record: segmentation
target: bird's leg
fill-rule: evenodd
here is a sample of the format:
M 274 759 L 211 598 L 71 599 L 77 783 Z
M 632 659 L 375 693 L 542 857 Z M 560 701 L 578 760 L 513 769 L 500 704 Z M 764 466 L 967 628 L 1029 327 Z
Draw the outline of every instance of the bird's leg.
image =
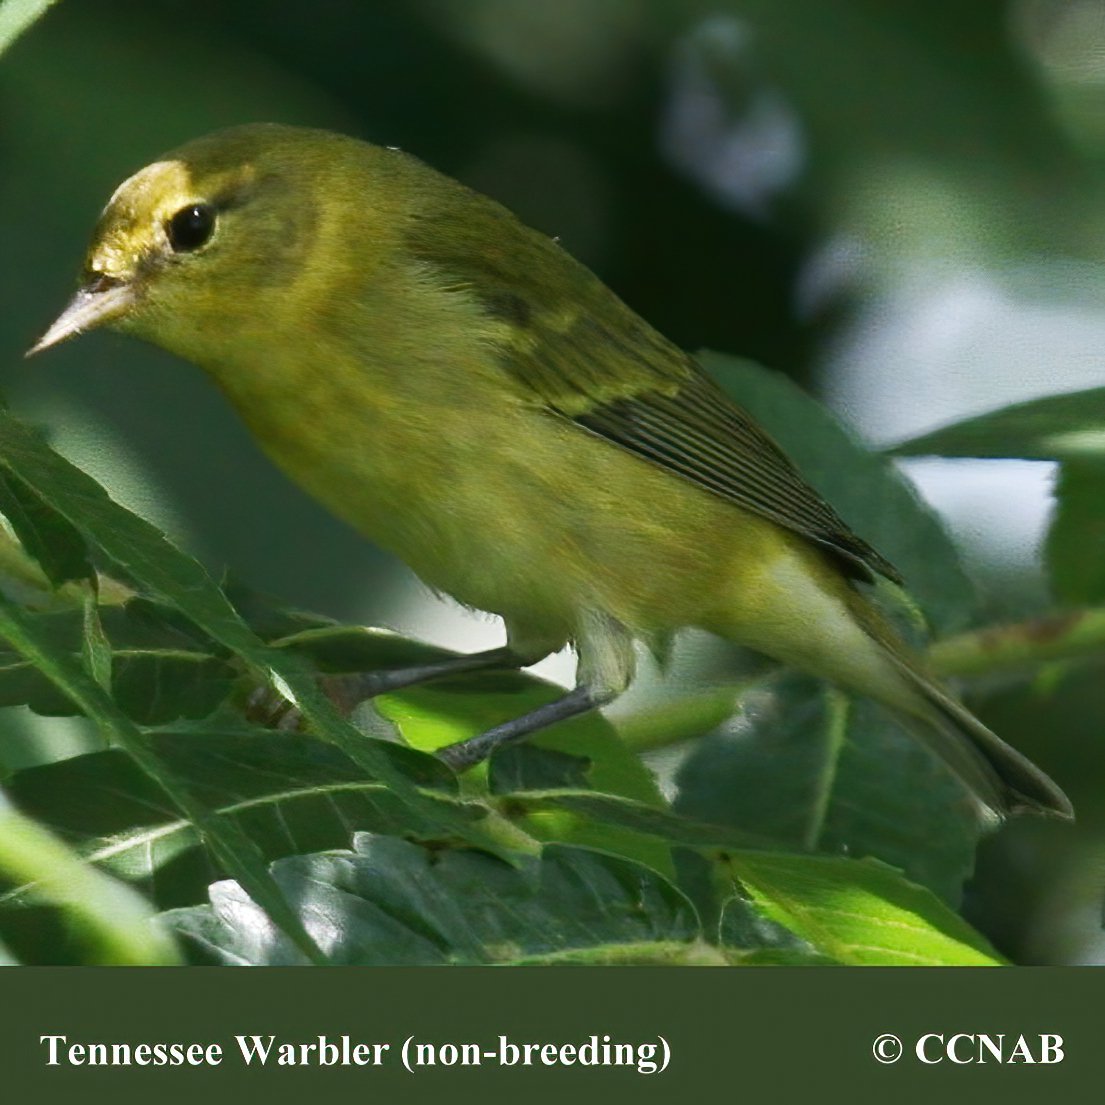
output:
M 362 673 L 347 673 L 320 676 L 319 686 L 341 713 L 347 717 L 359 703 L 381 694 L 445 677 L 493 668 L 516 669 L 536 662 L 509 646 L 502 647 L 471 654 L 455 656 L 429 663 Z M 247 703 L 247 715 L 253 721 L 290 731 L 298 730 L 303 722 L 298 709 L 283 699 L 277 699 L 269 688 L 260 688 Z
M 462 771 L 484 760 L 499 748 L 518 743 L 553 724 L 579 715 L 607 704 L 619 696 L 629 684 L 636 668 L 632 637 L 626 628 L 610 616 L 599 613 L 589 613 L 582 618 L 576 642 L 579 658 L 576 687 L 563 697 L 466 740 L 441 748 L 437 754 L 456 771 Z
M 504 646 L 472 654 L 461 655 L 427 663 L 377 671 L 326 676 L 321 679 L 322 688 L 343 713 L 349 713 L 358 703 L 378 695 L 445 677 L 496 668 L 515 669 L 526 666 L 531 662 L 508 646 Z
M 442 748 L 436 754 L 458 773 L 482 761 L 498 749 L 524 740 L 533 734 L 557 722 L 569 719 L 604 705 L 617 697 L 616 693 L 603 693 L 581 684 L 563 697 L 516 718 L 494 727 L 477 736 Z

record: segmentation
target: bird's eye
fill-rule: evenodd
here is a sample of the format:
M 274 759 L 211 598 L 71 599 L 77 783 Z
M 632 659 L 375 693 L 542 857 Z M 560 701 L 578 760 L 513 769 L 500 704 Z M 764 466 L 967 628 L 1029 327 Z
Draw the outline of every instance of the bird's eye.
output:
M 209 204 L 199 203 L 182 208 L 171 217 L 166 226 L 166 230 L 170 245 L 175 252 L 187 252 L 196 250 L 202 246 L 210 239 L 215 227 L 216 217 L 214 209 Z

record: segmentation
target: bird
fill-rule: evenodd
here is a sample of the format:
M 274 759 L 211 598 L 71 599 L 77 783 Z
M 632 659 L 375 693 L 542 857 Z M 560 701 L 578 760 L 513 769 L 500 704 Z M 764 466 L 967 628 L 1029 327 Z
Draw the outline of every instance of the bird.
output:
M 374 687 L 389 689 L 456 672 L 528 666 L 570 644 L 577 656 L 576 685 L 555 701 L 438 752 L 458 772 L 550 725 L 612 703 L 634 679 L 639 644 L 660 651 L 681 629 L 698 628 L 891 707 L 988 810 L 1000 817 L 1023 811 L 1072 817 L 1071 803 L 1052 779 L 973 716 L 893 630 L 863 586 L 881 577 L 900 583 L 896 568 L 846 524 L 769 436 L 690 356 L 651 327 L 557 241 L 525 225 L 506 208 L 404 152 L 321 130 L 261 122 L 213 132 L 161 156 L 118 186 L 96 224 L 73 299 L 29 353 L 101 326 L 156 344 L 200 367 L 226 396 L 268 457 L 325 506 L 407 564 L 432 589 L 504 620 L 506 646 L 418 667 L 380 672 Z

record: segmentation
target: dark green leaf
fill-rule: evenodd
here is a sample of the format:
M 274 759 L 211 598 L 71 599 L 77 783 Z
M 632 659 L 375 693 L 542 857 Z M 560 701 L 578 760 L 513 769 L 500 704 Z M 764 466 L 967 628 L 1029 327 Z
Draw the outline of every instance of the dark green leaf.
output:
M 268 860 L 283 856 L 345 846 L 355 830 L 417 835 L 419 829 L 400 800 L 377 782 L 365 779 L 362 771 L 339 750 L 313 738 L 242 726 L 238 729 L 198 728 L 194 731 L 153 733 L 148 745 L 164 765 L 211 811 L 235 821 Z M 199 901 L 208 883 L 228 873 L 201 854 L 199 836 L 156 785 L 123 752 L 111 749 L 17 772 L 9 781 L 8 796 L 22 811 L 51 828 L 89 860 L 104 865 L 120 876 L 144 882 L 162 908 Z M 446 796 L 456 791 L 456 778 L 440 761 L 396 745 L 385 750 L 407 774 Z M 26 894 L 9 892 L 0 902 L 23 902 Z M 433 824 L 422 824 L 422 833 L 432 835 Z
M 501 795 L 526 791 L 560 789 L 588 789 L 587 774 L 590 764 L 589 760 L 554 750 L 528 745 L 517 745 L 501 749 L 493 756 L 489 766 L 489 789 L 491 793 Z
M 846 728 L 835 737 L 828 690 L 812 679 L 788 673 L 778 678 L 772 689 L 747 698 L 743 716 L 719 733 L 701 741 L 679 773 L 676 811 L 689 817 L 732 826 L 779 841 L 793 849 L 881 858 L 953 903 L 958 902 L 964 881 L 970 876 L 982 825 L 968 792 L 926 748 L 909 736 L 885 710 L 863 699 L 851 703 L 844 721 Z
M 309 659 L 314 667 L 323 672 L 334 673 L 367 672 L 418 665 L 448 658 L 457 654 L 444 649 L 404 637 L 390 630 L 358 626 L 326 625 L 302 629 L 273 640 L 280 648 Z
M 1100 460 L 1065 461 L 1061 466 L 1055 490 L 1056 508 L 1047 537 L 1045 555 L 1053 592 L 1063 602 L 1073 605 L 1092 605 L 1105 601 L 1105 451 Z
M 116 653 L 113 664 L 112 690 L 116 702 L 137 724 L 160 725 L 183 719 L 203 718 L 212 713 L 229 696 L 238 674 L 223 660 L 191 653 L 149 653 Z
M 242 658 L 257 677 L 286 689 L 310 728 L 342 749 L 368 773 L 388 784 L 410 807 L 416 817 L 442 817 L 442 831 L 482 836 L 469 819 L 427 802 L 411 782 L 374 746 L 379 742 L 365 741 L 323 694 L 305 665 L 285 650 L 273 649 L 262 641 L 246 625 L 200 563 L 175 548 L 156 528 L 112 501 L 100 485 L 49 448 L 24 425 L 0 411 L 0 465 L 12 471 L 108 557 L 149 596 L 166 605 L 178 608 L 206 634 Z
M 200 830 L 222 864 L 239 879 L 305 957 L 317 961 L 320 955 L 275 886 L 255 845 L 232 822 L 214 819 L 185 786 L 181 784 L 149 748 L 142 733 L 68 653 L 56 650 L 32 619 L 0 593 L 0 632 L 27 660 L 50 678 L 105 735 L 120 744 L 174 805 Z
M 669 883 L 642 865 L 578 848 L 548 845 L 540 858 L 526 857 L 514 865 L 475 850 L 433 850 L 385 836 L 358 836 L 352 852 L 294 857 L 274 863 L 273 875 L 288 899 L 294 902 L 305 927 L 338 965 L 497 964 L 565 957 L 596 963 L 615 961 L 633 946 L 674 945 L 673 954 L 700 937 L 697 919 L 688 901 Z M 280 964 L 302 962 L 302 957 L 234 883 L 219 883 L 211 888 L 211 905 L 168 912 L 163 919 L 213 960 L 229 964 Z
M 82 640 L 81 655 L 84 668 L 99 686 L 110 693 L 112 685 L 112 650 L 103 628 L 98 608 L 96 590 L 91 586 L 86 586 L 83 598 Z
M 200 649 L 195 641 L 177 632 L 171 625 L 150 619 L 147 605 L 134 600 L 124 607 L 110 606 L 96 608 L 97 635 L 103 632 L 97 648 L 111 647 L 110 657 L 99 656 L 100 670 L 110 676 L 114 701 L 138 724 L 161 724 L 181 718 L 206 717 L 227 697 L 239 673 L 222 657 Z M 79 711 L 46 675 L 5 642 L 0 641 L 0 706 L 25 705 L 43 715 L 68 716 Z M 85 629 L 87 614 L 76 610 L 25 615 L 50 648 L 82 658 L 88 671 L 88 637 Z
M 973 586 L 962 569 L 956 549 L 935 514 L 918 497 L 913 488 L 887 460 L 862 447 L 825 408 L 787 378 L 747 361 L 708 352 L 701 360 L 731 396 L 759 420 L 793 460 L 807 480 L 825 497 L 852 529 L 891 561 L 904 576 L 905 585 L 941 634 L 964 628 L 970 621 L 976 598 Z
M 222 579 L 223 590 L 239 615 L 259 638 L 268 642 L 312 629 L 334 626 L 333 619 L 292 607 L 276 596 L 256 590 L 241 580 L 229 574 Z
M 903 456 L 936 455 L 950 457 L 1014 458 L 1046 460 L 1088 460 L 1105 458 L 1105 387 L 1051 396 L 1012 405 L 944 427 L 901 443 L 889 450 L 890 455 Z
M 378 712 L 396 724 L 402 735 L 412 746 L 430 751 L 470 737 L 511 718 L 517 717 L 564 694 L 563 689 L 517 672 L 488 672 L 458 677 L 380 697 L 373 702 Z M 665 805 L 654 779 L 636 755 L 624 746 L 611 726 L 596 712 L 557 725 L 535 737 L 531 747 L 552 751 L 585 763 L 585 780 L 595 791 L 624 797 L 659 808 Z M 520 803 L 512 807 L 517 825 L 533 838 L 566 842 L 603 849 L 645 863 L 666 874 L 671 873 L 671 858 L 666 844 L 642 838 L 640 834 L 624 831 L 612 822 L 602 823 L 566 809 L 529 809 Z
M 633 833 L 656 838 L 671 844 L 714 850 L 722 848 L 761 848 L 767 850 L 780 848 L 780 842 L 723 824 L 702 822 L 674 814 L 670 811 L 626 798 L 582 789 L 523 790 L 510 795 L 506 808 L 511 811 L 565 810 L 579 815 L 588 821 L 617 826 Z
M 27 554 L 36 561 L 49 581 L 57 587 L 71 580 L 94 580 L 94 572 L 90 562 L 87 545 L 78 530 L 13 473 L 0 471 L 0 511 L 7 519 Z

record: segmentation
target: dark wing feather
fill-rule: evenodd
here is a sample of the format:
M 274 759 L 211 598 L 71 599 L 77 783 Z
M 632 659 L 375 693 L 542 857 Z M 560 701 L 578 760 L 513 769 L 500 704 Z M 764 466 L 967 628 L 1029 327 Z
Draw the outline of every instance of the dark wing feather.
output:
M 801 475 L 775 442 L 684 353 L 646 324 L 591 273 L 549 239 L 523 225 L 498 204 L 441 177 L 443 191 L 426 211 L 412 213 L 408 236 L 411 251 L 445 286 L 475 295 L 488 314 L 510 324 L 510 338 L 502 344 L 502 367 L 521 394 L 585 429 L 708 491 L 792 531 L 833 553 L 849 576 L 871 580 L 878 574 L 900 583 L 897 569 L 852 531 Z
M 837 556 L 849 575 L 871 580 L 876 573 L 900 583 L 902 579 L 894 567 L 871 546 L 855 535 L 794 467 L 791 461 L 759 426 L 698 370 L 694 376 L 673 394 L 652 393 L 602 404 L 573 419 L 577 424 L 750 511 L 804 536 Z

